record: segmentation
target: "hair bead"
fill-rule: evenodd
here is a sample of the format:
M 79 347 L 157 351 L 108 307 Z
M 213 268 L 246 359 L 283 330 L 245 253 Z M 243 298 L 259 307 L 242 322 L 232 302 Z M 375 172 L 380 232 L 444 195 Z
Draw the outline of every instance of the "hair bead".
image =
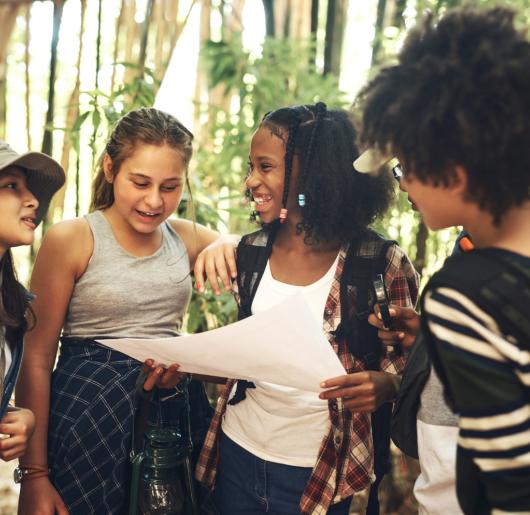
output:
M 304 207 L 306 204 L 306 199 L 305 194 L 301 193 L 298 196 L 298 204 L 300 207 Z

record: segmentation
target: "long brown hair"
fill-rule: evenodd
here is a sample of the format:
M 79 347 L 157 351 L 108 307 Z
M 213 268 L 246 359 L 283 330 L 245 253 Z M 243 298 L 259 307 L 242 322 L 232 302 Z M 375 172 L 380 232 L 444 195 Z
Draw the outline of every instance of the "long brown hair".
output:
M 12 345 L 16 345 L 19 339 L 28 327 L 28 323 L 26 319 L 26 311 L 33 320 L 33 313 L 29 305 L 29 297 L 22 285 L 18 282 L 13 262 L 12 252 L 8 248 L 0 260 L 0 325 L 6 327 L 6 338 Z
M 92 200 L 90 210 L 94 211 L 110 207 L 114 201 L 113 185 L 106 180 L 103 167 L 103 159 L 106 153 L 110 158 L 112 163 L 112 172 L 114 176 L 118 173 L 123 162 L 133 154 L 138 143 L 157 145 L 166 144 L 178 151 L 187 167 L 192 155 L 193 134 L 173 116 L 169 114 L 154 108 L 141 108 L 129 112 L 117 122 L 106 145 L 105 149 L 98 162 L 98 169 L 94 180 Z

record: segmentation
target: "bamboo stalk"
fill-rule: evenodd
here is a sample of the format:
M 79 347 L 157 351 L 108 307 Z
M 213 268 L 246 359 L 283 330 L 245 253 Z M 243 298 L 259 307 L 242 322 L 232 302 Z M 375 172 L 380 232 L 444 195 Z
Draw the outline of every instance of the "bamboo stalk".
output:
M 25 50 L 24 54 L 25 74 L 25 108 L 26 130 L 26 142 L 28 150 L 32 148 L 31 133 L 30 102 L 30 77 L 29 73 L 30 59 L 30 54 L 29 50 L 30 42 L 30 33 L 31 11 L 31 5 L 28 5 L 26 10 L 25 21 Z
M 206 136 L 205 132 L 198 131 L 201 126 L 200 120 L 201 98 L 202 89 L 205 82 L 205 72 L 199 60 L 197 64 L 194 98 L 194 109 L 193 132 L 199 134 L 199 143 L 201 143 L 201 139 Z M 199 36 L 199 44 L 201 48 L 210 37 L 211 0 L 202 0 L 201 5 Z
M 177 28 L 173 36 L 171 43 L 171 51 L 173 51 L 188 21 L 192 11 L 197 1 L 198 0 L 193 0 L 191 3 L 183 21 L 181 23 L 177 23 Z
M 138 76 L 143 77 L 145 68 L 145 64 L 147 49 L 147 42 L 148 44 L 150 26 L 153 7 L 154 0 L 147 0 L 146 8 L 142 30 L 142 34 L 139 55 L 138 63 L 139 67 L 139 72 Z
M 76 80 L 68 103 L 65 121 L 65 128 L 72 129 L 80 113 L 79 104 L 81 63 L 83 52 L 83 38 L 86 14 L 86 0 L 80 0 L 81 7 L 79 40 L 76 69 L 77 69 Z M 53 198 L 51 211 L 53 216 L 53 221 L 62 219 L 64 211 L 64 206 L 66 186 L 64 186 Z M 70 156 L 73 144 L 71 135 L 66 130 L 63 145 L 61 159 L 61 164 L 65 171 L 68 180 L 70 164 Z M 80 190 L 79 184 L 76 183 L 76 201 L 79 196 Z M 80 152 L 78 147 L 75 152 Z M 80 214 L 76 212 L 76 215 Z
M 53 149 L 52 126 L 54 117 L 55 97 L 55 83 L 57 67 L 57 55 L 59 34 L 62 18 L 64 3 L 65 0 L 54 0 L 53 21 L 53 26 L 51 46 L 50 67 L 48 98 L 48 109 L 46 114 L 46 118 L 42 146 L 42 152 L 52 156 Z
M 134 45 L 137 40 L 138 29 L 138 25 L 135 20 L 136 4 L 134 0 L 127 0 L 126 19 L 125 25 L 126 27 L 126 37 L 124 57 L 124 62 L 128 63 L 132 63 L 136 60 L 133 57 L 134 49 Z M 123 82 L 126 84 L 130 84 L 133 80 L 136 72 L 131 67 L 127 67 L 124 75 Z
M 162 79 L 163 71 L 165 67 L 164 56 L 164 45 L 166 37 L 166 30 L 167 26 L 164 13 L 167 2 L 166 0 L 160 0 L 154 4 L 153 13 L 154 24 L 156 32 L 155 36 L 154 67 L 154 76 L 158 79 Z
M 121 31 L 125 16 L 125 0 L 121 0 L 120 9 L 119 15 L 116 22 L 116 28 L 114 44 L 113 57 L 113 64 L 111 80 L 111 87 L 110 92 L 112 93 L 114 91 L 116 79 L 116 73 L 118 58 L 120 43 L 120 37 Z

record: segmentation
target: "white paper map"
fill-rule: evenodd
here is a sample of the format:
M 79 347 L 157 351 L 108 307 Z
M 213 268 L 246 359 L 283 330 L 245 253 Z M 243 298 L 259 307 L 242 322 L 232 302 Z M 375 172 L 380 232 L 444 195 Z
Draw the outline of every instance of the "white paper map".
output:
M 298 293 L 274 307 L 245 319 L 218 329 L 198 334 L 158 339 L 125 339 L 99 340 L 101 344 L 121 352 L 142 362 L 149 358 L 166 365 L 178 362 L 181 371 L 223 377 L 264 381 L 314 392 L 321 392 L 320 384 L 323 380 L 342 375 L 346 372 L 325 336 L 321 325 L 315 319 L 302 295 Z

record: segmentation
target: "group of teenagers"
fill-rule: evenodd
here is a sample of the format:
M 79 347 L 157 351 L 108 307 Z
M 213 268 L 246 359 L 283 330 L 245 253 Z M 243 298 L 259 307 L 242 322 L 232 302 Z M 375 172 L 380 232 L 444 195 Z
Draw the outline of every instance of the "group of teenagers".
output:
M 353 496 L 364 492 L 368 498 L 367 513 L 378 513 L 377 487 L 387 467 L 392 404 L 402 399 L 411 357 L 423 348 L 427 366 L 408 417 L 422 470 L 415 487 L 420 514 L 530 513 L 530 348 L 523 336 L 530 318 L 528 305 L 508 305 L 519 314 L 514 328 L 467 285 L 492 279 L 482 277 L 490 262 L 501 263 L 518 291 L 528 296 L 530 257 L 530 42 L 516 26 L 516 13 L 506 8 L 471 9 L 467 7 L 450 10 L 437 23 L 430 17 L 409 32 L 395 63 L 382 69 L 360 92 L 355 123 L 350 112 L 329 109 L 323 104 L 282 107 L 264 115 L 252 137 L 245 185 L 261 224 L 257 231 L 242 237 L 224 236 L 191 221 L 174 217 L 187 182 L 194 135 L 171 115 L 150 107 L 129 112 L 116 123 L 102 153 L 95 179 L 90 214 L 55 224 L 46 231 L 33 268 L 29 292 L 17 281 L 10 248 L 30 244 L 55 192 L 65 183 L 64 170 L 49 157 L 38 153 L 17 154 L 5 143 L 0 144 L 0 434 L 0 458 L 19 458 L 20 514 L 119 514 L 127 512 L 131 440 L 138 393 L 189 388 L 195 478 L 210 495 L 203 508 L 226 515 L 279 514 L 348 514 Z M 346 372 L 342 376 L 323 379 L 320 395 L 262 381 L 186 376 L 175 363 L 167 367 L 149 360 L 142 364 L 95 341 L 113 338 L 158 338 L 178 336 L 192 292 L 192 270 L 199 293 L 208 279 L 213 291 L 235 290 L 241 319 L 271 308 L 295 293 L 302 294 Z M 395 178 L 431 230 L 463 225 L 475 248 L 450 258 L 422 292 L 420 316 L 417 308 L 419 277 L 405 252 L 369 227 L 385 213 L 396 190 Z M 385 325 L 371 285 L 375 273 L 384 274 L 393 326 Z M 201 378 L 225 384 L 212 414 Z M 16 407 L 8 405 L 16 383 Z

